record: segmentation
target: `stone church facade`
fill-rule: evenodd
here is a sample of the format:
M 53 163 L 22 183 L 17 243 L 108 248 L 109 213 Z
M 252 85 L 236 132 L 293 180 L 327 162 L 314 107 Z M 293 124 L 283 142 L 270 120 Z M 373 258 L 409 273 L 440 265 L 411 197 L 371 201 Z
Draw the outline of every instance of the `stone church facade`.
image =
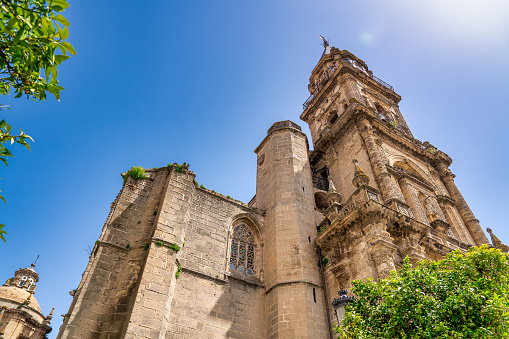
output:
M 256 150 L 257 160 L 256 196 L 246 204 L 196 185 L 195 175 L 186 164 L 146 170 L 147 179 L 136 179 L 126 176 L 124 185 L 116 198 L 77 290 L 72 291 L 73 299 L 57 338 L 331 338 L 330 325 L 336 319 L 331 303 L 339 290 L 350 287 L 353 279 L 383 278 L 392 270 L 400 268 L 406 255 L 414 262 L 424 258 L 439 259 L 452 250 L 489 243 L 480 225 L 454 182 L 454 176 L 449 169 L 451 158 L 428 142 L 423 143 L 414 138 L 398 107 L 400 97 L 391 86 L 374 76 L 363 61 L 347 51 L 325 45 L 325 52 L 312 72 L 308 87 L 311 94 L 300 117 L 310 127 L 314 151 L 309 151 L 309 141 L 298 125 L 290 121 L 275 122 Z

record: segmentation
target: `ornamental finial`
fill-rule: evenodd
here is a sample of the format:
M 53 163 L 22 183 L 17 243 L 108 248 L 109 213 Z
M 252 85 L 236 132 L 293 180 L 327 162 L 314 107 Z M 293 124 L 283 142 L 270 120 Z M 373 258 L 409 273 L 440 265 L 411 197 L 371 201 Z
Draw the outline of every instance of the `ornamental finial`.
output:
M 355 167 L 354 173 L 354 177 L 352 182 L 355 187 L 359 187 L 363 185 L 368 185 L 370 180 L 370 179 L 362 170 L 357 160 L 358 159 L 353 159 L 353 163 Z
M 500 249 L 502 252 L 507 253 L 509 252 L 509 246 L 508 246 L 504 244 L 495 236 L 490 228 L 487 228 L 487 232 L 489 233 L 493 244 L 495 248 Z

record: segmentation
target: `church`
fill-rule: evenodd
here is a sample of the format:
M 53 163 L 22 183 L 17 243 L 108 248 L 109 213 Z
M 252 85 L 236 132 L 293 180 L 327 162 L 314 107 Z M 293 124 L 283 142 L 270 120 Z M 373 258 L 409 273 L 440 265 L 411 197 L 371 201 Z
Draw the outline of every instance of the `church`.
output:
M 274 122 L 256 149 L 256 194 L 248 204 L 199 186 L 189 165 L 171 164 L 163 168 L 146 169 L 140 178 L 125 172 L 123 187 L 111 205 L 111 209 L 78 287 L 71 292 L 73 298 L 57 338 L 91 339 L 96 338 L 332 338 L 331 327 L 337 321 L 334 300 L 347 297 L 338 291 L 349 290 L 354 279 L 383 278 L 400 266 L 407 255 L 413 263 L 423 259 L 439 259 L 451 251 L 489 243 L 487 237 L 454 181 L 454 175 L 449 168 L 453 159 L 427 141 L 423 143 L 414 137 L 398 106 L 401 98 L 390 85 L 375 76 L 364 61 L 347 51 L 334 48 L 325 42 L 323 54 L 311 73 L 308 88 L 311 96 L 305 101 L 300 119 L 310 126 L 311 141 L 293 121 Z M 507 251 L 492 233 L 493 245 Z

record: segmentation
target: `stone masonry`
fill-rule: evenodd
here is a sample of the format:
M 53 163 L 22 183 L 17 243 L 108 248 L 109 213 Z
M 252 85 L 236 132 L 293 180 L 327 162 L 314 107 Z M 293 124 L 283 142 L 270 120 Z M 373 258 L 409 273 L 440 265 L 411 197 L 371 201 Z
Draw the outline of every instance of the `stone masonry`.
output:
M 301 119 L 309 124 L 313 145 L 310 152 L 308 139 L 299 126 L 291 121 L 275 122 L 256 150 L 257 182 L 255 196 L 248 205 L 197 185 L 194 174 L 185 163 L 146 171 L 147 179 L 134 179 L 126 174 L 124 185 L 116 198 L 77 290 L 72 292 L 73 299 L 57 338 L 271 338 L 333 338 L 331 327 L 336 318 L 331 303 L 339 290 L 350 288 L 353 279 L 383 278 L 400 266 L 407 255 L 413 263 L 423 259 L 440 259 L 450 251 L 490 242 L 455 183 L 450 169 L 451 158 L 431 144 L 414 138 L 399 109 L 400 97 L 390 85 L 375 77 L 364 62 L 349 52 L 325 45 L 325 52 L 312 72 L 308 87 L 311 95 L 305 103 Z M 496 246 L 507 252 L 507 248 L 492 234 Z

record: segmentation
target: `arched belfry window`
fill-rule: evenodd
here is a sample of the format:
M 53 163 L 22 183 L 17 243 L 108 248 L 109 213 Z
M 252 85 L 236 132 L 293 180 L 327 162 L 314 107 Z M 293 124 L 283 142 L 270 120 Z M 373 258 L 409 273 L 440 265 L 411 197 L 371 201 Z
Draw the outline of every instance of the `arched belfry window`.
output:
M 243 224 L 234 227 L 231 239 L 230 258 L 229 265 L 230 269 L 251 275 L 254 273 L 254 247 L 255 247 L 253 234 L 247 226 Z

